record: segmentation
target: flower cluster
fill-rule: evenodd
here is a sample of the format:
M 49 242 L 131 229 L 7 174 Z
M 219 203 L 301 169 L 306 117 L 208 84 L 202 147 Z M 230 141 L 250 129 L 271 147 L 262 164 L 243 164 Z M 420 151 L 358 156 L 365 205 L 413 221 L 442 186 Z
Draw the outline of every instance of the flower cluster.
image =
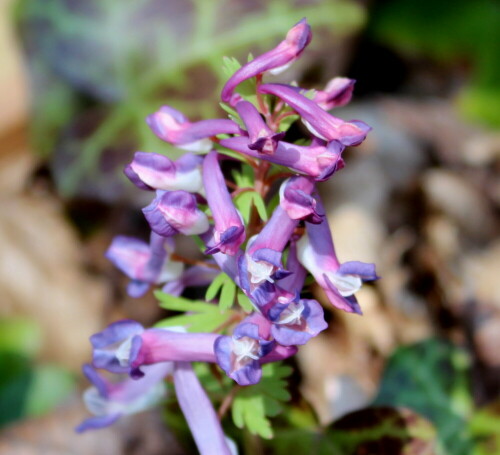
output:
M 374 265 L 358 262 L 340 263 L 336 255 L 330 230 L 317 189 L 317 182 L 328 179 L 345 165 L 341 156 L 346 146 L 359 145 L 371 128 L 359 120 L 343 121 L 326 111 L 350 102 L 354 81 L 346 78 L 333 78 L 323 91 L 306 90 L 297 86 L 262 82 L 265 73 L 279 74 L 297 59 L 311 40 L 310 28 L 304 18 L 293 27 L 278 46 L 237 69 L 222 88 L 221 98 L 231 118 L 192 122 L 174 108 L 165 106 L 147 118 L 148 125 L 159 138 L 188 152 L 174 162 L 162 154 L 137 152 L 124 173 L 140 189 L 152 192 L 152 202 L 142 210 L 152 232 L 149 244 L 137 239 L 121 236 L 114 239 L 106 256 L 131 279 L 127 293 L 138 298 L 152 286 L 163 285 L 163 292 L 179 297 L 187 287 L 209 285 L 219 273 L 225 273 L 251 302 L 253 312 L 238 311 L 239 316 L 215 333 L 189 333 L 189 327 L 144 329 L 137 321 L 118 321 L 92 337 L 93 363 L 84 367 L 85 374 L 95 386 L 84 395 L 87 406 L 95 416 L 81 424 L 79 431 L 109 425 L 123 415 L 142 410 L 161 398 L 165 377 L 173 376 L 177 397 L 201 453 L 231 453 L 212 405 L 192 369 L 189 362 L 208 362 L 216 364 L 239 385 L 248 386 L 260 382 L 263 364 L 288 358 L 296 353 L 298 348 L 327 328 L 322 307 L 316 300 L 301 297 L 308 271 L 322 288 L 332 305 L 345 311 L 360 314 L 361 310 L 354 295 L 365 281 L 377 279 Z M 177 235 L 197 236 L 204 244 L 205 261 L 185 261 L 174 252 Z M 234 201 L 248 190 L 267 203 L 269 218 L 266 222 L 255 206 L 245 218 Z M 226 178 L 221 168 L 224 162 L 253 173 L 253 187 L 241 187 Z M 299 118 L 311 137 L 299 145 L 288 141 L 287 131 Z M 97 373 L 96 368 L 128 376 L 124 381 L 112 383 Z M 237 92 L 242 83 L 255 88 L 252 94 Z

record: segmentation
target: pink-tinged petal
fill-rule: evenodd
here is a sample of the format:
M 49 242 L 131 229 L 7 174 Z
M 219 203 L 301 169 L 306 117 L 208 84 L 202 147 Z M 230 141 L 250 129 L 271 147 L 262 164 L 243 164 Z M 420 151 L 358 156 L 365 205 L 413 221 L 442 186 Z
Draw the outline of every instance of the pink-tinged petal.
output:
M 228 445 L 218 417 L 213 408 L 212 404 L 189 363 L 181 362 L 176 362 L 174 372 L 174 382 L 177 398 L 197 446 L 198 450 L 201 455 L 231 455 L 231 451 Z
M 344 149 L 343 145 L 336 141 L 332 141 L 325 146 L 324 144 L 315 142 L 309 146 L 301 146 L 281 141 L 278 144 L 274 154 L 270 155 L 262 154 L 248 147 L 249 141 L 248 137 L 238 136 L 220 140 L 220 145 L 243 154 L 268 161 L 273 163 L 287 167 L 296 172 L 313 177 L 317 181 L 322 181 L 327 179 L 335 172 L 343 168 L 344 164 L 341 154 Z
M 135 380 L 128 378 L 122 381 L 113 383 L 108 381 L 89 365 L 84 365 L 83 371 L 93 386 L 84 392 L 83 397 L 87 408 L 95 417 L 88 418 L 77 427 L 76 431 L 80 433 L 89 430 L 102 428 L 111 425 L 119 419 L 124 416 L 144 411 L 156 405 L 163 399 L 165 392 L 165 387 L 162 380 L 173 371 L 173 365 L 164 363 L 145 368 L 144 375 L 141 379 Z
M 301 176 L 294 176 L 284 182 L 280 188 L 280 205 L 287 213 L 291 219 L 300 220 L 306 220 L 316 224 L 321 222 L 324 217 L 324 213 L 318 213 L 316 206 L 316 201 L 312 195 L 315 190 L 315 183 L 313 179 Z
M 254 150 L 267 155 L 272 155 L 275 151 L 279 141 L 283 139 L 285 135 L 285 132 L 279 133 L 274 133 L 267 125 L 262 118 L 260 114 L 253 104 L 247 101 L 241 101 L 236 104 L 236 109 L 248 132 L 249 137 L 249 141 L 248 145 L 249 149 Z
M 215 356 L 213 346 L 218 335 L 211 333 L 188 333 L 176 332 L 165 329 L 149 329 L 135 337 L 132 341 L 129 360 L 132 368 L 136 368 L 147 365 L 171 361 L 188 361 L 215 362 Z
M 322 287 L 331 303 L 335 306 L 346 311 L 361 314 L 361 309 L 354 296 L 355 292 L 361 288 L 363 281 L 373 280 L 378 278 L 373 264 L 367 264 L 356 261 L 346 263 L 341 265 L 336 255 L 330 230 L 326 218 L 321 224 L 306 223 L 306 234 L 297 242 L 298 252 L 298 257 L 301 263 L 314 277 L 318 284 Z M 318 195 L 317 196 L 317 205 L 324 210 Z
M 191 154 L 187 154 L 175 162 L 163 155 L 152 153 L 136 152 L 133 161 L 126 167 L 124 171 L 128 178 L 137 186 L 142 189 L 153 190 L 182 190 L 190 192 L 196 192 L 200 190 L 202 185 L 201 174 L 201 166 L 202 158 Z
M 276 74 L 285 69 L 297 59 L 311 40 L 312 36 L 310 27 L 305 18 L 296 24 L 293 28 L 289 30 L 284 41 L 283 41 L 275 48 L 259 56 L 236 71 L 226 83 L 221 93 L 221 101 L 228 102 L 232 101 L 234 90 L 240 83 L 246 80 L 268 71 Z
M 192 123 L 180 112 L 169 106 L 163 106 L 159 111 L 147 117 L 147 122 L 151 129 L 160 139 L 184 149 L 194 152 L 206 152 L 210 150 L 212 146 L 212 141 L 208 138 L 221 134 L 239 134 L 241 131 L 238 125 L 230 119 L 216 119 L 204 120 Z
M 297 112 L 302 118 L 303 123 L 308 127 L 312 134 L 326 141 L 337 141 L 346 146 L 351 146 L 360 144 L 371 129 L 368 125 L 358 120 L 347 122 L 333 116 L 324 110 L 314 101 L 309 99 L 300 93 L 296 87 L 292 87 L 284 84 L 263 84 L 258 87 L 259 93 L 275 95 L 280 98 Z
M 336 107 L 340 107 L 349 103 L 352 97 L 355 82 L 355 80 L 343 77 L 338 77 L 331 79 L 323 91 L 316 91 L 312 100 L 317 103 L 320 107 L 326 111 L 330 110 Z
M 206 198 L 214 219 L 215 225 L 213 232 L 213 239 L 209 243 L 206 253 L 211 254 L 220 251 L 229 255 L 235 255 L 239 249 L 240 245 L 245 241 L 245 228 L 240 215 L 234 205 L 226 185 L 225 180 L 218 162 L 219 156 L 214 150 L 205 157 L 203 165 L 203 180 L 206 193 Z
M 206 232 L 209 228 L 208 220 L 205 214 L 197 208 L 196 198 L 193 194 L 183 191 L 179 191 L 163 192 L 159 191 L 156 198 L 147 206 L 142 210 L 152 230 L 161 236 L 167 237 L 180 233 L 187 235 L 196 235 Z

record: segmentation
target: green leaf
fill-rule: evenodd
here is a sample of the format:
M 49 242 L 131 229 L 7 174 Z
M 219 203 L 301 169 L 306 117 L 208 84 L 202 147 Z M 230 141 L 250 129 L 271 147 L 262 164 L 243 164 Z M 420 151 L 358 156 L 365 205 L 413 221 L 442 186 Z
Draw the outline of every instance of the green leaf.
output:
M 273 417 L 279 414 L 283 408 L 282 402 L 290 400 L 290 393 L 286 390 L 287 384 L 285 378 L 291 374 L 292 368 L 275 363 L 263 365 L 263 372 L 261 381 L 255 385 L 242 388 L 238 391 L 233 401 L 232 408 L 232 416 L 234 424 L 239 428 L 246 427 L 250 433 L 255 434 L 267 439 L 272 438 L 273 434 L 270 421 L 267 417 Z
M 253 311 L 255 309 L 254 308 L 250 300 L 242 291 L 238 291 L 237 295 L 237 299 L 238 303 L 243 310 L 249 313 Z
M 159 327 L 184 326 L 189 332 L 197 332 L 201 331 L 208 332 L 213 331 L 226 322 L 235 313 L 226 309 L 221 309 L 218 305 L 201 301 L 193 301 L 180 297 L 172 296 L 156 290 L 155 295 L 160 301 L 160 307 L 173 311 L 188 312 L 190 313 L 170 317 L 160 321 L 154 326 Z
M 208 288 L 205 295 L 205 300 L 210 301 L 214 299 L 217 295 L 219 293 L 220 289 L 225 282 L 226 280 L 227 275 L 225 273 L 221 273 L 215 278 Z
M 27 415 L 34 416 L 40 416 L 50 411 L 60 404 L 74 391 L 76 386 L 74 377 L 67 371 L 57 366 L 43 365 L 35 368 L 31 385 L 26 398 L 25 411 Z
M 247 165 L 242 165 L 241 171 L 233 170 L 232 175 L 235 182 L 238 187 L 243 188 L 253 188 L 254 184 L 254 172 L 251 166 Z
M 472 438 L 468 432 L 466 422 L 472 410 L 472 400 L 470 387 L 468 379 L 468 361 L 466 353 L 452 344 L 436 338 L 432 338 L 410 346 L 400 347 L 389 360 L 381 382 L 379 393 L 374 402 L 375 405 L 396 406 L 402 406 L 410 408 L 421 414 L 433 422 L 437 429 L 439 439 L 448 453 L 455 455 L 469 455 L 471 451 Z
M 288 131 L 288 130 L 293 123 L 300 118 L 298 115 L 292 115 L 285 117 L 280 123 L 278 128 L 278 132 Z
M 223 62 L 222 69 L 226 78 L 230 78 L 240 67 L 241 69 L 241 65 L 236 58 L 224 56 L 223 58 Z
M 252 205 L 253 200 L 252 191 L 246 191 L 239 194 L 233 199 L 235 206 L 238 210 L 242 216 L 245 224 L 248 224 L 250 217 Z
M 219 306 L 221 311 L 225 311 L 232 307 L 236 294 L 236 285 L 228 276 L 227 279 L 223 284 L 219 302 Z
M 262 197 L 259 193 L 255 192 L 252 192 L 253 196 L 252 200 L 262 221 L 267 221 L 268 219 L 265 203 Z

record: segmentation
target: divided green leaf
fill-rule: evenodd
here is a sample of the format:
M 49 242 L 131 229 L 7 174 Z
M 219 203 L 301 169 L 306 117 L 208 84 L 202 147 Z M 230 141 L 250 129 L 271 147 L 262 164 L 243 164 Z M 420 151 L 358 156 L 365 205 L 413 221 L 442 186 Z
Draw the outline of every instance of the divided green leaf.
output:
M 183 326 L 190 332 L 210 332 L 226 322 L 233 315 L 232 311 L 220 307 L 211 303 L 200 301 L 193 301 L 180 297 L 172 296 L 156 290 L 155 296 L 160 302 L 161 307 L 172 311 L 187 312 L 187 314 L 182 314 L 164 319 L 155 324 L 155 327 L 162 327 Z
M 245 427 L 253 434 L 269 439 L 273 437 L 273 432 L 268 417 L 273 417 L 279 414 L 283 408 L 283 402 L 290 400 L 290 393 L 286 390 L 288 382 L 284 379 L 291 374 L 292 368 L 276 363 L 263 366 L 263 373 L 261 381 L 256 385 L 245 387 L 239 390 L 233 401 L 232 408 L 232 416 L 234 424 L 239 428 Z

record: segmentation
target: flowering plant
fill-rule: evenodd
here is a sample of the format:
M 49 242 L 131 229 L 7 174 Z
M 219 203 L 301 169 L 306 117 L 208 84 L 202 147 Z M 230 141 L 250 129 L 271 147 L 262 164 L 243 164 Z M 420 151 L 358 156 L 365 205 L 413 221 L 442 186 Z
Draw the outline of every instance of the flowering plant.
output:
M 339 263 L 317 185 L 344 167 L 342 154 L 346 146 L 360 145 L 371 128 L 359 120 L 344 121 L 326 112 L 350 101 L 355 81 L 345 78 L 333 78 L 323 91 L 307 90 L 297 86 L 262 82 L 266 73 L 278 74 L 298 59 L 311 40 L 311 30 L 305 19 L 296 24 L 277 47 L 241 66 L 235 59 L 225 59 L 226 70 L 231 74 L 221 92 L 222 106 L 230 118 L 192 122 L 173 107 L 165 106 L 147 118 L 148 125 L 159 138 L 188 152 L 174 161 L 162 154 L 137 152 L 124 173 L 139 188 L 153 193 L 152 202 L 142 210 L 151 230 L 150 243 L 124 236 L 115 237 L 106 255 L 130 280 L 127 292 L 134 297 L 141 297 L 150 287 L 163 286 L 155 292 L 163 308 L 184 313 L 159 322 L 153 329 L 130 320 L 116 322 L 92 337 L 93 363 L 84 367 L 84 373 L 94 386 L 83 395 L 88 408 L 94 415 L 78 426 L 78 432 L 110 425 L 125 414 L 135 413 L 161 401 L 166 378 L 173 378 L 177 399 L 201 454 L 228 454 L 234 452 L 233 443 L 225 436 L 220 421 L 231 405 L 234 423 L 267 438 L 273 434 L 267 418 L 280 410 L 279 401 L 288 399 L 283 378 L 289 370 L 275 363 L 293 356 L 301 346 L 327 328 L 321 304 L 310 297 L 306 284 L 308 271 L 323 290 L 332 306 L 345 311 L 362 314 L 354 295 L 364 281 L 377 279 L 374 265 L 355 261 Z M 217 364 L 230 379 L 218 378 L 224 393 L 218 414 L 190 362 Z M 184 258 L 175 252 L 175 236 L 193 236 L 202 247 L 204 259 Z M 266 405 L 256 406 L 244 393 L 260 382 L 270 384 Z M 304 141 L 293 142 L 288 129 L 300 119 L 311 136 Z M 207 287 L 205 301 L 189 301 L 181 296 L 186 288 Z M 127 376 L 125 380 L 110 381 L 96 370 Z M 211 370 L 219 378 L 220 374 L 216 368 Z

